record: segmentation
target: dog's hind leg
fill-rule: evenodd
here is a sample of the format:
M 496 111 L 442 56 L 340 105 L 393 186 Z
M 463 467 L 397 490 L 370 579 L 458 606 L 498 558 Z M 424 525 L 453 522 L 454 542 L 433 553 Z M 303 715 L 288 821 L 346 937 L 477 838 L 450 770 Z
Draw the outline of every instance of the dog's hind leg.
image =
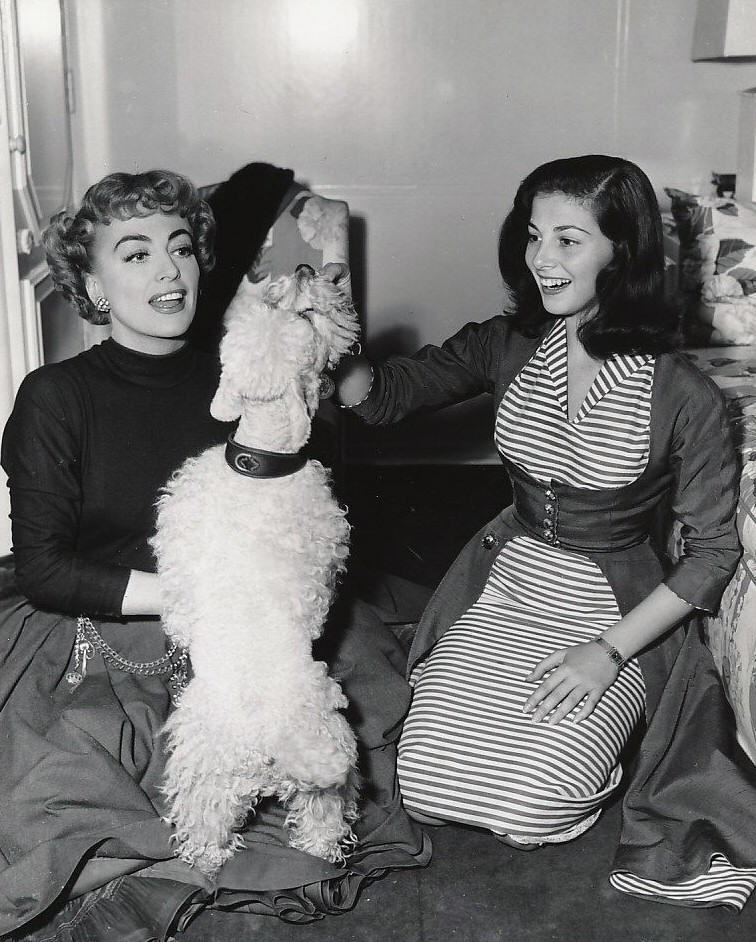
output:
M 177 845 L 177 856 L 211 875 L 245 843 L 237 831 L 257 802 L 258 792 L 253 785 L 255 777 L 248 765 L 222 737 L 205 723 L 198 721 L 185 694 L 181 708 L 170 717 L 165 730 L 168 736 L 168 753 L 162 790 L 167 800 L 166 822 L 174 827 L 173 839 Z

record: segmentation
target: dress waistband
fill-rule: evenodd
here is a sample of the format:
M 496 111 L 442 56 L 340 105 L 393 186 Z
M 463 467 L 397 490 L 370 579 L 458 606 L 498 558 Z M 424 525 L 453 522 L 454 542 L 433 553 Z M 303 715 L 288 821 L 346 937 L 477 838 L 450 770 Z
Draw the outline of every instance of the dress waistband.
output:
M 627 506 L 621 497 L 621 490 L 591 490 L 572 487 L 551 482 L 546 485 L 509 466 L 513 489 L 514 518 L 527 532 L 553 546 L 587 552 L 606 552 L 626 549 L 644 542 L 649 537 L 651 506 L 648 502 Z

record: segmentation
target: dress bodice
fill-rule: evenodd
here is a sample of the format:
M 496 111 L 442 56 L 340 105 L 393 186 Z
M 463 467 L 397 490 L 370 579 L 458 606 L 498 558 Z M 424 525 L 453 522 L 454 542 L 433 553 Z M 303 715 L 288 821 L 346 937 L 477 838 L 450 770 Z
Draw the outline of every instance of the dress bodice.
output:
M 518 374 L 502 398 L 496 417 L 495 440 L 501 455 L 541 482 L 555 482 L 592 489 L 613 489 L 630 483 L 638 478 L 647 464 L 650 450 L 651 406 L 654 375 L 654 358 L 647 355 L 615 355 L 604 361 L 575 418 L 570 421 L 567 410 L 567 339 L 565 321 L 558 320 L 534 355 Z

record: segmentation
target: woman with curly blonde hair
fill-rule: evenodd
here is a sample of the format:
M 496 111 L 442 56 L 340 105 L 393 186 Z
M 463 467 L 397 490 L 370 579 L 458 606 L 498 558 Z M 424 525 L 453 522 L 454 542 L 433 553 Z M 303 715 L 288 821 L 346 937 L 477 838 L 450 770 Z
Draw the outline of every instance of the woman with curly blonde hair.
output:
M 161 787 L 166 752 L 160 733 L 190 667 L 180 651 L 168 645 L 160 622 L 161 594 L 149 541 L 155 526 L 155 502 L 160 489 L 186 458 L 225 440 L 233 426 L 213 420 L 208 409 L 219 379 L 218 358 L 195 347 L 188 339 L 203 278 L 213 266 L 214 215 L 187 178 L 168 171 L 111 174 L 88 190 L 77 213 L 58 215 L 44 236 L 54 283 L 81 316 L 94 323 L 111 323 L 111 337 L 77 356 L 36 370 L 23 381 L 3 437 L 2 463 L 9 480 L 16 580 L 0 592 L 0 740 L 4 744 L 0 777 L 0 935 L 29 940 L 144 942 L 172 935 L 209 903 L 306 922 L 353 906 L 361 884 L 389 868 L 415 866 L 428 860 L 427 842 L 402 811 L 395 782 L 395 733 L 409 699 L 409 688 L 391 661 L 398 663 L 394 638 L 379 631 L 369 610 L 332 642 L 334 667 L 355 710 L 355 730 L 362 740 L 362 774 L 367 783 L 356 832 L 360 842 L 343 869 L 287 847 L 283 807 L 269 799 L 241 829 L 247 846 L 212 883 L 176 858 Z M 371 703 L 371 713 L 359 708 L 361 697 Z M 202 546 L 187 546 L 187 553 L 203 553 Z

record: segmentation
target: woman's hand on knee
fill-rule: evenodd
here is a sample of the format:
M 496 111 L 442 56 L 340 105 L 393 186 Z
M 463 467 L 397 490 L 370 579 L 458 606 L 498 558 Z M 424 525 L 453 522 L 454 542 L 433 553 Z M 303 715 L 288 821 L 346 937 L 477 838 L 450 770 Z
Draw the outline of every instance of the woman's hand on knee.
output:
M 537 722 L 548 716 L 548 722 L 552 725 L 559 723 L 578 705 L 583 704 L 574 720 L 581 721 L 591 714 L 605 692 L 617 678 L 618 670 L 599 647 L 590 643 L 584 643 L 556 651 L 542 660 L 525 680 L 532 682 L 543 681 L 523 706 L 524 712 L 533 714 L 533 720 Z

